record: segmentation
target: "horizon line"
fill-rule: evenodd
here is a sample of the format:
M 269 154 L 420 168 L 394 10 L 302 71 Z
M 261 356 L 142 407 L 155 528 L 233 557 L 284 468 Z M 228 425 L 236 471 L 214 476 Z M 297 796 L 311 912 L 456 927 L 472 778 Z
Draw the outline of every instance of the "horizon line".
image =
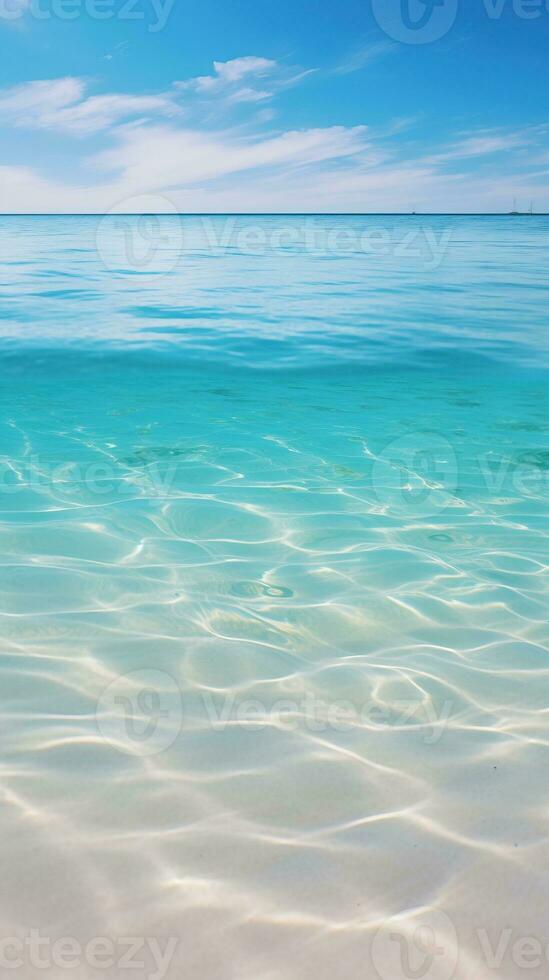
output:
M 247 212 L 181 212 L 158 211 L 136 212 L 116 212 L 112 211 L 102 212 L 0 212 L 0 217 L 79 217 L 154 216 L 187 217 L 380 217 L 391 216 L 422 217 L 549 217 L 549 212 L 511 211 L 483 212 L 433 212 L 411 211 L 387 212 Z

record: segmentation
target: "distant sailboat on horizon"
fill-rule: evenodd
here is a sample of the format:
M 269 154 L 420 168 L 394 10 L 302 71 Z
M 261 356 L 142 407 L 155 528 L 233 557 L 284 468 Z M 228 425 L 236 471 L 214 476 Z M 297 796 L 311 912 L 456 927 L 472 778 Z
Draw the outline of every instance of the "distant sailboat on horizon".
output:
M 530 207 L 528 211 L 523 212 L 516 209 L 516 196 L 513 200 L 513 209 L 509 213 L 509 215 L 514 216 L 529 215 L 533 215 L 533 201 L 530 202 Z

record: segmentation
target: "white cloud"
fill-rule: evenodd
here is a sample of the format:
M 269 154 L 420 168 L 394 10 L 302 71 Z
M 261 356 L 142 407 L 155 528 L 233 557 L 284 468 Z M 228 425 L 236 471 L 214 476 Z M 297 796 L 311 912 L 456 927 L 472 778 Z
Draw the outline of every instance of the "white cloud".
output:
M 277 65 L 275 61 L 261 57 L 251 56 L 246 56 L 224 62 L 213 61 L 214 75 L 195 79 L 196 88 L 209 89 L 239 81 L 244 77 L 252 75 L 261 77 L 275 69 Z
M 522 141 L 514 135 L 508 136 L 476 136 L 470 137 L 455 145 L 451 151 L 455 157 L 463 157 L 487 155 L 508 150 L 516 147 L 522 145 Z
M 277 63 L 269 59 L 253 56 L 245 56 L 225 62 L 213 61 L 214 72 L 212 75 L 200 76 L 185 81 L 177 82 L 176 86 L 183 89 L 190 89 L 201 94 L 213 95 L 221 93 L 230 86 L 240 82 L 243 78 L 252 76 L 261 78 L 277 69 Z
M 243 87 L 235 90 L 234 92 L 227 96 L 228 103 L 249 102 L 257 102 L 271 97 L 273 93 L 267 90 L 259 90 L 248 87 Z
M 256 102 L 270 97 L 279 89 L 296 83 L 311 73 L 311 69 L 306 71 L 291 69 L 272 60 L 256 56 L 246 56 L 223 62 L 213 61 L 214 72 L 210 75 L 200 76 L 175 83 L 176 88 L 185 91 L 190 91 L 203 98 L 216 98 L 233 102 Z M 256 88 L 253 83 L 259 83 L 260 87 Z
M 491 155 L 523 148 L 531 144 L 534 132 L 526 131 L 517 132 L 502 132 L 486 131 L 475 133 L 457 141 L 428 159 L 434 161 L 457 160 Z
M 0 91 L 0 118 L 18 127 L 61 130 L 78 135 L 92 134 L 111 127 L 115 122 L 140 115 L 174 115 L 179 109 L 169 96 L 137 96 L 121 94 L 110 94 L 83 98 L 87 84 L 81 78 L 67 77 L 60 79 L 29 82 Z
M 243 138 L 233 133 L 205 133 L 199 131 L 137 125 L 124 127 L 119 132 L 119 142 L 116 147 L 98 155 L 93 162 L 98 169 L 121 175 L 123 182 L 135 192 L 143 192 L 164 187 L 183 187 L 254 169 L 301 167 L 339 158 L 343 159 L 366 150 L 366 127 L 335 127 L 286 132 L 267 138 Z
M 195 177 L 190 170 L 177 176 L 177 165 L 172 173 L 160 166 L 153 172 L 152 163 L 141 171 L 135 166 L 113 171 L 104 181 L 75 185 L 45 179 L 28 167 L 0 167 L 0 211 L 29 213 L 80 212 L 84 200 L 88 212 L 105 212 L 117 206 L 119 210 L 131 210 L 131 200 L 140 194 L 153 194 L 158 212 L 175 208 L 187 213 L 230 212 L 369 212 L 508 211 L 515 196 L 526 205 L 534 199 L 536 211 L 549 210 L 549 196 L 546 172 L 532 173 L 495 173 L 481 179 L 470 174 L 442 173 L 435 165 L 417 160 L 398 162 L 368 160 L 360 153 L 341 159 L 334 157 L 296 166 L 297 141 L 283 164 L 279 156 L 279 166 L 249 166 L 242 180 L 242 170 L 229 171 L 221 167 L 214 176 L 211 170 L 199 181 L 200 165 L 197 157 L 194 162 Z M 161 143 L 158 147 L 164 151 L 169 144 Z M 215 143 L 216 150 L 223 146 L 220 140 Z
M 54 112 L 80 100 L 84 92 L 85 84 L 81 79 L 72 77 L 65 77 L 60 79 L 33 81 L 17 85 L 0 91 L 0 114 L 11 119 L 17 123 L 23 119 L 30 119 L 39 118 L 44 114 Z
M 183 211 L 366 211 L 507 210 L 514 195 L 535 200 L 537 211 L 549 207 L 545 172 L 534 172 L 534 164 L 543 162 L 549 131 L 544 125 L 513 132 L 495 129 L 461 133 L 429 156 L 415 143 L 404 142 L 401 130 L 414 125 L 414 120 L 399 120 L 374 133 L 364 126 L 330 126 L 262 133 L 271 117 L 263 104 L 275 86 L 290 82 L 274 61 L 251 57 L 214 63 L 215 74 L 179 84 L 179 96 L 200 109 L 194 115 L 188 105 L 184 116 L 175 99 L 175 92 L 152 95 L 109 94 L 88 96 L 86 81 L 74 77 L 28 82 L 0 92 L 0 118 L 6 125 L 61 131 L 77 136 L 104 131 L 103 150 L 91 157 L 80 150 L 67 158 L 67 173 L 83 174 L 79 187 L 69 181 L 49 180 L 30 166 L 0 166 L 0 211 L 81 211 L 83 200 L 87 210 L 102 212 L 144 193 L 157 195 L 161 211 L 165 197 Z M 246 128 L 227 125 L 229 103 L 246 101 L 257 105 Z M 222 108 L 223 128 L 213 129 L 215 117 L 198 93 L 211 92 Z
M 187 173 L 174 180 L 174 175 L 160 168 L 154 173 L 128 168 L 125 172 L 115 171 L 103 182 L 76 185 L 46 180 L 28 167 L 0 167 L 0 212 L 80 212 L 84 200 L 88 212 L 105 212 L 116 206 L 122 211 L 131 210 L 131 202 L 138 194 L 152 194 L 158 211 L 176 208 L 187 213 L 230 212 L 371 212 L 508 211 L 514 195 L 527 204 L 534 199 L 536 211 L 549 210 L 549 197 L 546 173 L 524 174 L 491 174 L 489 178 L 474 178 L 469 174 L 446 174 L 421 161 L 369 163 L 359 154 L 343 159 L 326 159 L 295 167 L 295 157 L 289 156 L 285 165 L 274 167 L 250 166 L 243 181 L 241 171 L 210 173 L 199 182 Z
M 87 199 L 88 192 L 85 187 L 69 189 L 63 184 L 44 179 L 31 168 L 24 166 L 0 166 L 0 212 L 7 213 L 19 212 L 26 213 L 40 213 L 74 211 L 82 211 L 82 201 Z
M 93 96 L 73 106 L 68 107 L 61 111 L 42 120 L 42 125 L 46 127 L 58 128 L 82 134 L 92 133 L 110 127 L 119 120 L 140 115 L 146 115 L 154 118 L 159 115 L 174 116 L 178 111 L 176 105 L 166 96 L 135 96 L 119 94 L 111 94 L 102 96 Z
M 101 95 L 87 95 L 88 83 L 83 78 L 71 77 L 26 82 L 0 91 L 0 121 L 19 128 L 54 130 L 81 136 L 97 133 L 129 120 L 143 117 L 155 124 L 160 117 L 174 117 L 182 111 L 175 97 L 184 94 L 215 99 L 224 105 L 242 103 L 259 103 L 271 98 L 276 90 L 295 83 L 309 72 L 296 73 L 269 59 L 253 56 L 248 56 L 224 62 L 214 62 L 214 74 L 175 83 L 171 91 L 154 95 L 138 95 L 119 93 L 109 93 Z

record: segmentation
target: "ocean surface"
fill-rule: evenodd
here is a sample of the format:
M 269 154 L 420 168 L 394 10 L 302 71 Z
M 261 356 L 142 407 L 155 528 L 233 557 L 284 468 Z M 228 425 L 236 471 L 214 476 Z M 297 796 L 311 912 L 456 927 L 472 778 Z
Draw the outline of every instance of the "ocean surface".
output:
M 0 514 L 1 794 L 0 960 L 10 976 L 224 980 L 468 980 L 546 978 L 549 970 L 549 682 L 547 582 L 549 458 L 548 388 L 549 217 L 345 216 L 0 216 Z

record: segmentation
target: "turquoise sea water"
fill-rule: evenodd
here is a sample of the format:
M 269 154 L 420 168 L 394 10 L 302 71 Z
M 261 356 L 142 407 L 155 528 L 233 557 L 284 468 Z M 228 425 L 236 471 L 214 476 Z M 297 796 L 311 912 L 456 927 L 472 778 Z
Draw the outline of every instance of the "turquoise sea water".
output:
M 547 599 L 547 493 L 549 485 L 547 298 L 549 219 L 541 217 L 53 217 L 0 217 L 1 269 L 0 649 L 2 673 L 2 935 L 24 941 L 34 928 L 46 939 L 40 976 L 60 976 L 52 944 L 64 936 L 81 945 L 106 936 L 113 947 L 100 966 L 81 951 L 67 975 L 124 977 L 122 937 L 145 937 L 133 976 L 231 978 L 475 978 L 525 976 L 517 942 L 533 936 L 542 950 L 526 975 L 546 977 L 549 837 Z M 168 952 L 161 966 L 153 938 Z

